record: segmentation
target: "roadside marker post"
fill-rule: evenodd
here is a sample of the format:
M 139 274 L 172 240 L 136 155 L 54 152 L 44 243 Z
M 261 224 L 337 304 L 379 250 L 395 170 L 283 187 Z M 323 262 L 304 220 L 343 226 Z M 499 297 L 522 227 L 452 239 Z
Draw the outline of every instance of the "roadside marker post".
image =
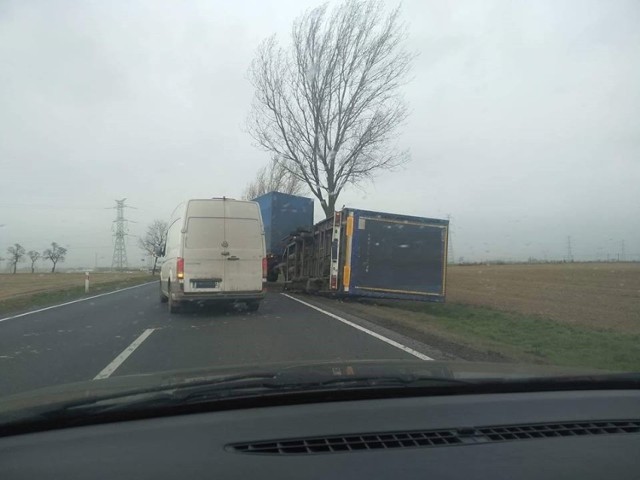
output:
M 90 280 L 90 276 L 88 271 L 86 271 L 85 274 L 85 293 L 88 293 L 89 291 Z

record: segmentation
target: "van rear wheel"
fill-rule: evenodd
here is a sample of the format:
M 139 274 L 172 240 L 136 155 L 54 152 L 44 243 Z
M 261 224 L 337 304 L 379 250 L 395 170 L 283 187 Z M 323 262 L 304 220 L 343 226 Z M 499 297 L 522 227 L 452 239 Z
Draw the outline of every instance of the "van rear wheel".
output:
M 258 310 L 260 305 L 260 302 L 258 301 L 249 301 L 251 302 L 246 302 L 247 310 L 251 312 L 254 312 Z
M 180 303 L 174 300 L 173 300 L 171 292 L 171 285 L 169 281 L 168 286 L 168 301 L 167 299 L 169 313 L 172 314 L 178 313 L 180 310 Z
M 159 283 L 159 293 L 160 301 L 161 303 L 165 303 L 168 301 L 168 297 L 162 292 L 162 288 L 161 281 Z
M 271 283 L 277 282 L 278 278 L 278 271 L 276 270 L 272 270 L 268 272 L 267 277 L 267 281 Z

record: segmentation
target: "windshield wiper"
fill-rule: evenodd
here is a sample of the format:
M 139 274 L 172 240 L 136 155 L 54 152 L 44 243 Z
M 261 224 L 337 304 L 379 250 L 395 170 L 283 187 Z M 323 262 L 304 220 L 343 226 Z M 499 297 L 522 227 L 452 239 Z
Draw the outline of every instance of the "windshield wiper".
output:
M 281 393 L 290 392 L 299 392 L 358 389 L 378 389 L 403 387 L 416 388 L 468 385 L 472 382 L 448 378 L 432 377 L 424 377 L 408 375 L 393 375 L 389 376 L 374 376 L 364 377 L 338 376 L 330 379 L 325 378 L 313 380 L 305 379 L 294 381 L 290 378 L 281 379 L 275 376 L 272 381 L 250 382 L 231 385 L 226 383 L 214 385 L 203 385 L 195 388 L 179 389 L 174 393 L 183 400 L 191 401 L 216 395 L 223 392 L 232 396 L 240 392 L 246 392 L 258 390 Z
M 194 411 L 203 411 L 212 408 L 237 408 L 246 405 L 254 406 L 315 401 L 331 401 L 367 398 L 485 393 L 548 391 L 593 389 L 640 388 L 640 374 L 630 374 L 560 377 L 455 379 L 449 376 L 436 376 L 402 373 L 361 376 L 335 375 L 313 372 L 286 371 L 217 377 L 197 377 L 184 381 L 105 395 L 95 395 L 72 401 L 16 412 L 0 420 L 4 432 L 37 430 L 144 417 Z
M 84 396 L 73 400 L 47 404 L 34 408 L 25 409 L 24 411 L 12 412 L 6 416 L 11 419 L 6 423 L 18 423 L 23 420 L 35 421 L 72 416 L 81 411 L 86 412 L 101 412 L 105 408 L 126 404 L 136 405 L 153 399 L 172 398 L 175 391 L 182 388 L 196 388 L 200 386 L 213 386 L 221 384 L 233 384 L 239 382 L 257 382 L 275 378 L 275 374 L 271 373 L 265 374 L 253 373 L 215 378 L 199 377 L 173 384 L 162 383 L 156 386 L 133 389 L 106 394 L 102 393 Z M 0 425 L 4 424 L 1 417 Z
M 271 401 L 277 396 L 279 405 L 286 398 L 296 403 L 300 400 L 296 395 L 306 395 L 306 401 L 323 401 L 327 394 L 333 399 L 338 391 L 343 399 L 356 398 L 361 391 L 386 392 L 410 389 L 422 389 L 421 393 L 427 394 L 435 389 L 472 385 L 468 382 L 449 378 L 408 375 L 358 376 L 333 376 L 314 373 L 308 374 L 284 372 L 239 375 L 216 378 L 192 379 L 178 383 L 111 394 L 90 396 L 79 399 L 12 413 L 0 419 L 3 434 L 9 434 L 138 418 L 206 410 L 231 401 L 230 407 L 236 407 L 243 401 L 258 402 Z
M 330 378 L 323 376 L 306 380 L 302 375 L 291 376 L 275 374 L 233 376 L 211 381 L 197 381 L 111 396 L 107 398 L 103 397 L 90 401 L 75 402 L 64 406 L 62 412 L 58 411 L 56 415 L 98 414 L 152 408 L 164 408 L 174 406 L 184 406 L 237 398 L 260 397 L 264 395 L 337 391 L 356 391 L 364 389 L 375 390 L 405 388 L 417 389 L 471 385 L 472 382 L 448 378 L 432 377 L 424 377 L 409 375 L 360 377 L 341 376 Z

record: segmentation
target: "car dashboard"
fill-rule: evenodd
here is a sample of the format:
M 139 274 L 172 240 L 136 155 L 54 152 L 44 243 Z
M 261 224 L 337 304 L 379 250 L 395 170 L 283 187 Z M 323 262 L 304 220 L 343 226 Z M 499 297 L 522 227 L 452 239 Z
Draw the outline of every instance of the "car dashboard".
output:
M 640 392 L 632 390 L 484 394 L 377 399 L 270 406 L 168 416 L 59 429 L 0 437 L 0 478 L 5 480 L 21 478 L 154 478 L 222 479 L 227 478 L 308 478 L 329 479 L 419 478 L 437 479 L 486 478 L 497 479 L 640 478 Z

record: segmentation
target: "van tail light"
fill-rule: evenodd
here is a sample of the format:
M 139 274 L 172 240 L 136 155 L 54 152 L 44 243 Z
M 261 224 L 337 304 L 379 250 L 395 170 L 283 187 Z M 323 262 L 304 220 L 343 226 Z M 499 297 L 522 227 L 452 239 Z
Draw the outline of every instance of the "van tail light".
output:
M 178 257 L 177 262 L 177 268 L 176 273 L 177 271 L 177 277 L 180 281 L 184 279 L 184 259 L 180 257 Z
M 267 276 L 267 268 L 268 264 L 267 259 L 266 257 L 263 257 L 262 262 L 262 274 L 263 278 L 266 278 Z

